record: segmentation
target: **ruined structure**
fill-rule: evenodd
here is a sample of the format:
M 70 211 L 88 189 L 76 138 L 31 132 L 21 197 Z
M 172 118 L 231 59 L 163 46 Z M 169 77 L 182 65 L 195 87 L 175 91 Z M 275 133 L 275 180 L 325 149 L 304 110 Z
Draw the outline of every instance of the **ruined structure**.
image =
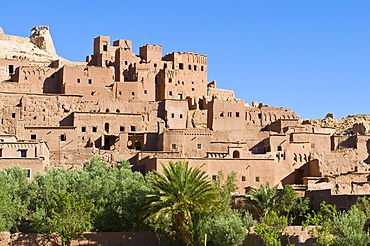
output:
M 191 166 L 198 167 L 215 179 L 220 169 L 227 173 L 236 170 L 239 190 L 237 194 L 243 195 L 251 187 L 257 187 L 261 184 L 280 185 L 292 184 L 297 190 L 313 196 L 320 191 L 320 198 L 368 194 L 370 190 L 368 179 L 370 158 L 369 126 L 370 116 L 364 115 L 352 116 L 337 120 L 331 113 L 321 120 L 310 120 L 302 119 L 289 109 L 272 107 L 255 102 L 250 105 L 242 100 L 235 98 L 233 91 L 216 88 L 216 81 L 207 82 L 207 57 L 196 53 L 186 52 L 175 52 L 163 55 L 161 45 L 145 45 L 140 47 L 138 56 L 133 52 L 131 40 L 115 40 L 112 45 L 109 37 L 99 36 L 94 39 L 93 54 L 88 56 L 85 62 L 70 62 L 57 55 L 50 35 L 48 27 L 34 27 L 29 38 L 6 35 L 0 28 L 0 116 L 1 120 L 0 165 L 19 164 L 31 170 L 31 177 L 37 171 L 44 171 L 50 167 L 78 168 L 94 155 L 99 155 L 110 164 L 114 165 L 122 158 L 130 161 L 134 169 L 144 172 L 161 169 L 160 163 L 187 159 Z

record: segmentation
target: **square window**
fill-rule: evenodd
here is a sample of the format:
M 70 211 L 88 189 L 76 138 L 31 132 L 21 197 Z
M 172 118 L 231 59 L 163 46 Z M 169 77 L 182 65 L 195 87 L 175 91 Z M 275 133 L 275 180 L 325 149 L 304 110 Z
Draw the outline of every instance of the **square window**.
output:
M 124 126 L 120 126 L 120 130 L 121 132 L 125 131 L 125 130 Z
M 15 115 L 17 114 L 13 113 L 11 114 L 12 118 L 15 118 L 17 116 Z
M 217 180 L 217 175 L 212 175 L 212 180 Z
M 131 131 L 136 131 L 136 127 L 135 126 L 131 126 Z
M 179 69 L 183 70 L 184 67 L 183 63 L 179 63 Z
M 66 141 L 66 135 L 65 134 L 61 134 L 60 137 L 60 141 Z
M 177 145 L 176 144 L 172 144 L 172 149 L 177 149 Z
M 197 143 L 196 147 L 199 151 L 202 147 L 203 146 L 199 143 Z
M 169 95 L 172 96 L 172 91 L 169 91 Z
M 244 176 L 242 176 L 242 181 L 246 181 L 246 177 Z
M 86 132 L 86 127 L 84 125 L 82 128 L 81 126 L 81 131 L 84 132 Z
M 97 132 L 97 127 L 92 127 L 92 132 Z
M 237 112 L 235 113 L 236 117 L 239 117 L 240 113 L 239 115 L 239 112 Z
M 157 65 L 158 64 L 154 63 L 154 67 L 157 67 Z
M 20 150 L 21 157 L 23 158 L 27 157 L 27 150 Z
M 34 134 L 31 135 L 31 140 L 36 140 L 36 135 Z
M 282 146 L 277 146 L 277 151 L 282 151 Z
M 255 177 L 255 182 L 260 182 L 260 178 L 259 177 Z

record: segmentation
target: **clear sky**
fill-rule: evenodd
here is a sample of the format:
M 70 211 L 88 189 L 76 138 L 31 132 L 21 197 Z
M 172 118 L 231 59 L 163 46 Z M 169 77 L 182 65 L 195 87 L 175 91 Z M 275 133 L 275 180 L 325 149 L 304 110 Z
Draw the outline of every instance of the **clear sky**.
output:
M 162 45 L 164 54 L 176 51 L 197 52 L 208 56 L 208 81 L 216 80 L 218 88 L 230 89 L 235 91 L 237 97 L 243 99 L 247 102 L 256 101 L 276 107 L 290 108 L 303 118 L 322 118 L 331 111 L 338 118 L 356 114 L 370 114 L 370 1 L 314 0 L 267 1 L 261 0 L 225 1 L 216 0 L 178 1 L 139 0 L 135 1 L 114 0 L 108 1 L 65 0 L 59 1 L 19 0 L 15 1 L 2 1 L 0 11 L 0 25 L 6 34 L 22 36 L 29 36 L 31 28 L 37 25 L 49 25 L 58 55 L 72 61 L 85 61 L 85 56 L 92 53 L 93 38 L 100 35 L 110 36 L 112 41 L 118 39 L 128 39 L 133 41 L 134 52 L 138 54 L 138 48 L 146 43 Z

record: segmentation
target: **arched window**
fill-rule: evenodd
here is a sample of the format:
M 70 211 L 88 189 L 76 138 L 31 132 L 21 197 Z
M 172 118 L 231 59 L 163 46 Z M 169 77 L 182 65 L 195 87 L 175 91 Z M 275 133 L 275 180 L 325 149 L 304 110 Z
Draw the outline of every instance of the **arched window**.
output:
M 233 158 L 240 158 L 240 154 L 239 151 L 235 150 L 234 152 L 233 150 Z

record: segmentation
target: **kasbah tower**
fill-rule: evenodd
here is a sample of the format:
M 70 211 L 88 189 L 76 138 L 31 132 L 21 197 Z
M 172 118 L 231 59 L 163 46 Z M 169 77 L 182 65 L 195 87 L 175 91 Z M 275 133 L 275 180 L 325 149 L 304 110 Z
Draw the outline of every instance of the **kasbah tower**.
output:
M 242 196 L 252 188 L 268 183 L 272 186 L 276 185 L 280 188 L 289 183 L 300 195 L 310 197 L 315 209 L 322 200 L 337 205 L 339 209 L 346 209 L 355 202 L 358 195 L 370 195 L 369 171 L 370 155 L 370 115 L 356 115 L 337 120 L 329 113 L 324 119 L 314 120 L 301 119 L 295 112 L 285 108 L 277 108 L 255 102 L 249 103 L 235 97 L 233 91 L 217 88 L 216 81 L 207 81 L 207 57 L 198 53 L 184 52 L 162 53 L 162 46 L 146 44 L 139 48 L 139 54 L 133 53 L 131 40 L 116 40 L 111 43 L 110 36 L 99 36 L 93 39 L 93 54 L 87 56 L 85 62 L 71 62 L 57 55 L 48 26 L 32 27 L 30 38 L 8 35 L 0 28 L 0 169 L 15 164 L 27 169 L 30 180 L 38 172 L 45 172 L 51 167 L 80 168 L 95 155 L 99 155 L 111 166 L 123 159 L 129 160 L 134 170 L 145 173 L 152 170 L 161 171 L 161 163 L 166 164 L 171 161 L 188 161 L 190 166 L 204 170 L 212 179 L 216 179 L 219 169 L 227 174 L 233 171 L 237 172 L 237 196 Z

